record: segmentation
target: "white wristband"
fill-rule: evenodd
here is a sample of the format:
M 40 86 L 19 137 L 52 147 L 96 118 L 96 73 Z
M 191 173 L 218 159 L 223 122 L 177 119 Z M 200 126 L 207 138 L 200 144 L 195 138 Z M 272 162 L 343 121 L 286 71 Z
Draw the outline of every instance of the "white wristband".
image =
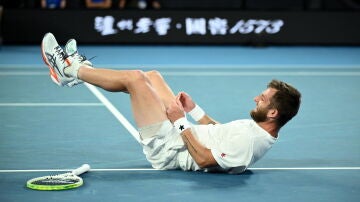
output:
M 201 107 L 196 104 L 194 108 L 195 109 L 193 109 L 189 112 L 187 113 L 196 121 L 198 121 L 205 116 L 205 112 L 204 111 Z
M 190 128 L 190 125 L 188 121 L 185 117 L 183 117 L 179 119 L 174 122 L 174 126 L 178 133 L 180 133 L 189 128 Z

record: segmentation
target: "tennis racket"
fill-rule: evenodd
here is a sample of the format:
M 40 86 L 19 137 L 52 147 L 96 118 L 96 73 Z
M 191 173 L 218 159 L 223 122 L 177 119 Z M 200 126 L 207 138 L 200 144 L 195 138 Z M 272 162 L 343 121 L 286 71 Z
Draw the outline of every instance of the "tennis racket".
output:
M 39 177 L 31 179 L 27 181 L 26 186 L 31 189 L 38 190 L 64 190 L 71 189 L 79 187 L 83 185 L 83 179 L 78 176 L 90 170 L 90 166 L 87 164 L 85 164 L 80 167 L 76 169 L 71 172 L 57 175 L 52 175 Z

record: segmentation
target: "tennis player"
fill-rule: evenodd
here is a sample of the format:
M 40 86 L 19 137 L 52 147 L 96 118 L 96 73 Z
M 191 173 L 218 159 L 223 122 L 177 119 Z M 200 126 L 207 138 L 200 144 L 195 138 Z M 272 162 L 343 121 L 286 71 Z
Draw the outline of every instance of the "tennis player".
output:
M 86 82 L 112 92 L 122 92 L 130 94 L 130 98 L 134 117 L 139 133 L 144 152 L 148 160 L 155 169 L 176 169 L 213 172 L 226 172 L 232 174 L 242 173 L 251 165 L 260 159 L 272 146 L 276 142 L 280 128 L 297 114 L 300 104 L 301 94 L 292 86 L 282 81 L 272 80 L 261 94 L 254 98 L 256 106 L 250 113 L 252 119 L 242 119 L 223 124 L 219 123 L 206 114 L 192 99 L 187 93 L 183 92 L 175 95 L 159 73 L 155 71 L 145 72 L 138 70 L 114 70 L 93 68 L 91 63 L 78 53 L 75 40 L 70 40 L 65 47 L 65 51 L 59 46 L 55 38 L 50 32 L 44 36 L 42 43 L 42 54 L 44 61 L 49 67 L 52 80 L 60 86 L 71 86 Z M 189 114 L 198 124 L 193 125 L 186 118 L 185 113 Z

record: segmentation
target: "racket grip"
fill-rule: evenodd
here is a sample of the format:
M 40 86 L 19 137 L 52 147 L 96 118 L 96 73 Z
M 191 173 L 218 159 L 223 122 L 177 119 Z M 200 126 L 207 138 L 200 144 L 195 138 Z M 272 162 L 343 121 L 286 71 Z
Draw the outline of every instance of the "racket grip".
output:
M 72 171 L 73 174 L 76 175 L 81 175 L 81 174 L 86 172 L 90 170 L 90 165 L 88 164 L 83 164 L 82 166 Z

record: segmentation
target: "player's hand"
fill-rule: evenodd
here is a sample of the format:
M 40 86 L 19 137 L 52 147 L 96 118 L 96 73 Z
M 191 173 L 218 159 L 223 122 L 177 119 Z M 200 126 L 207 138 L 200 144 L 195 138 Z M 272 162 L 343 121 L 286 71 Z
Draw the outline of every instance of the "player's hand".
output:
M 187 112 L 187 113 L 193 109 L 194 109 L 195 105 L 195 103 L 192 99 L 188 94 L 184 92 L 180 92 L 176 97 L 176 98 L 181 104 L 185 112 Z
M 167 109 L 167 116 L 169 120 L 173 123 L 177 120 L 185 116 L 184 111 L 184 110 L 181 103 L 178 99 L 174 99 L 170 104 Z

